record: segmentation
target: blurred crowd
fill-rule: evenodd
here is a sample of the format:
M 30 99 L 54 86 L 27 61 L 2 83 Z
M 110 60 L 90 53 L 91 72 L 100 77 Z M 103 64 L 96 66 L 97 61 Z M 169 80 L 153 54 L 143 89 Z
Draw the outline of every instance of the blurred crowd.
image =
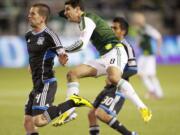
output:
M 104 18 L 110 21 L 116 16 L 123 16 L 129 18 L 132 12 L 138 11 L 143 12 L 146 18 L 147 22 L 151 24 L 155 27 L 164 35 L 175 35 L 180 34 L 180 27 L 177 26 L 180 24 L 180 5 L 178 0 L 83 0 L 85 6 L 87 10 L 95 12 Z M 46 3 L 51 7 L 52 13 L 50 24 L 56 31 L 61 31 L 61 33 L 71 33 L 65 28 L 67 27 L 63 19 L 58 18 L 57 13 L 59 10 L 63 9 L 64 0 L 12 0 L 0 0 L 0 35 L 22 35 L 26 32 L 28 28 L 27 19 L 27 15 L 28 7 L 33 3 L 38 2 L 42 2 Z M 67 26 L 71 28 L 71 25 Z

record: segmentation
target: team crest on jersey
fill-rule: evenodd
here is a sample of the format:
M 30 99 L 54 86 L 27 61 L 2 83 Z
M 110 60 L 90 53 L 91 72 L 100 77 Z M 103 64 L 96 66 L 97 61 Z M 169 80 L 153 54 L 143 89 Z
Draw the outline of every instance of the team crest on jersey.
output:
M 45 39 L 44 37 L 39 37 L 37 41 L 38 46 L 39 45 L 43 45 L 43 43 Z

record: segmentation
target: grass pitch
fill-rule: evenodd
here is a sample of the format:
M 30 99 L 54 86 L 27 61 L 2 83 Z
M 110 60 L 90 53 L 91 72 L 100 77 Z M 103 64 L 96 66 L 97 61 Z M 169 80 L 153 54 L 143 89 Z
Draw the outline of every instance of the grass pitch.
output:
M 142 99 L 151 109 L 153 113 L 152 120 L 147 124 L 144 123 L 141 118 L 139 113 L 136 108 L 128 99 L 119 114 L 118 119 L 125 125 L 130 129 L 136 131 L 141 135 L 179 135 L 180 129 L 179 123 L 180 119 L 180 77 L 179 73 L 180 69 L 180 65 L 168 66 L 160 65 L 162 66 L 158 66 L 158 75 L 165 94 L 165 98 L 161 100 L 153 100 L 144 98 L 145 90 L 144 86 L 136 76 L 131 79 L 131 82 L 139 95 Z M 31 77 L 27 70 L 28 69 L 6 69 L 0 68 L 0 135 L 25 135 L 25 130 L 24 132 L 23 125 L 24 105 L 29 92 L 32 88 Z M 77 108 L 78 115 L 77 119 L 61 127 L 56 128 L 49 125 L 40 129 L 40 135 L 88 135 L 88 127 L 87 114 L 89 110 L 88 108 Z M 88 78 L 80 80 L 80 95 L 85 97 L 92 101 L 100 91 L 105 84 L 104 77 L 99 78 Z M 56 95 L 55 104 L 57 104 L 64 101 L 66 94 L 66 79 L 65 79 L 68 69 L 63 67 L 57 67 L 56 70 L 56 75 L 58 79 L 58 90 Z M 108 127 L 108 126 L 99 122 L 101 129 L 101 135 L 117 135 L 119 134 Z

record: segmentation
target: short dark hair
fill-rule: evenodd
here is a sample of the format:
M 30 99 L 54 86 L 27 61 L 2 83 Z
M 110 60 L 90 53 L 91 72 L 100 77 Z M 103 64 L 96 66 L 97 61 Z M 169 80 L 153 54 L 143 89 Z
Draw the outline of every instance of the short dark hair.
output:
M 125 30 L 125 37 L 128 33 L 128 30 L 129 26 L 128 22 L 124 19 L 126 18 L 120 17 L 116 17 L 112 20 L 114 21 L 112 22 L 119 23 L 121 29 L 124 30 Z
M 47 5 L 43 3 L 36 3 L 31 6 L 32 7 L 37 7 L 38 8 L 38 12 L 41 16 L 45 16 L 46 18 L 45 22 L 47 23 L 48 20 L 50 16 L 50 11 L 51 13 L 50 9 L 51 8 Z
M 65 5 L 70 5 L 74 8 L 79 6 L 82 11 L 84 11 L 84 6 L 82 0 L 67 0 L 65 3 Z

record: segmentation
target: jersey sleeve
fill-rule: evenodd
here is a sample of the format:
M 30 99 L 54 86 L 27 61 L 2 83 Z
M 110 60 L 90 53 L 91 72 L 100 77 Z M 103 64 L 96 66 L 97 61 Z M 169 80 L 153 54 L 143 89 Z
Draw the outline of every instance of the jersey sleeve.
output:
M 65 52 L 64 51 L 64 50 L 60 40 L 57 34 L 52 31 L 48 29 L 46 29 L 46 31 L 50 36 L 52 40 L 51 49 L 55 50 L 58 55 Z
M 96 27 L 96 25 L 93 20 L 87 17 L 84 17 L 84 25 L 85 25 L 83 30 L 82 30 L 80 34 L 80 38 L 79 39 L 83 42 L 83 46 L 81 47 L 85 48 L 87 45 L 90 39 L 93 32 Z
M 74 43 L 68 47 L 66 49 L 67 52 L 71 52 L 78 51 L 80 49 L 86 48 L 87 45 L 96 26 L 96 25 L 93 21 L 93 20 L 87 17 L 83 17 L 81 20 L 80 24 L 79 26 L 81 31 L 80 34 L 79 40 L 78 40 Z

